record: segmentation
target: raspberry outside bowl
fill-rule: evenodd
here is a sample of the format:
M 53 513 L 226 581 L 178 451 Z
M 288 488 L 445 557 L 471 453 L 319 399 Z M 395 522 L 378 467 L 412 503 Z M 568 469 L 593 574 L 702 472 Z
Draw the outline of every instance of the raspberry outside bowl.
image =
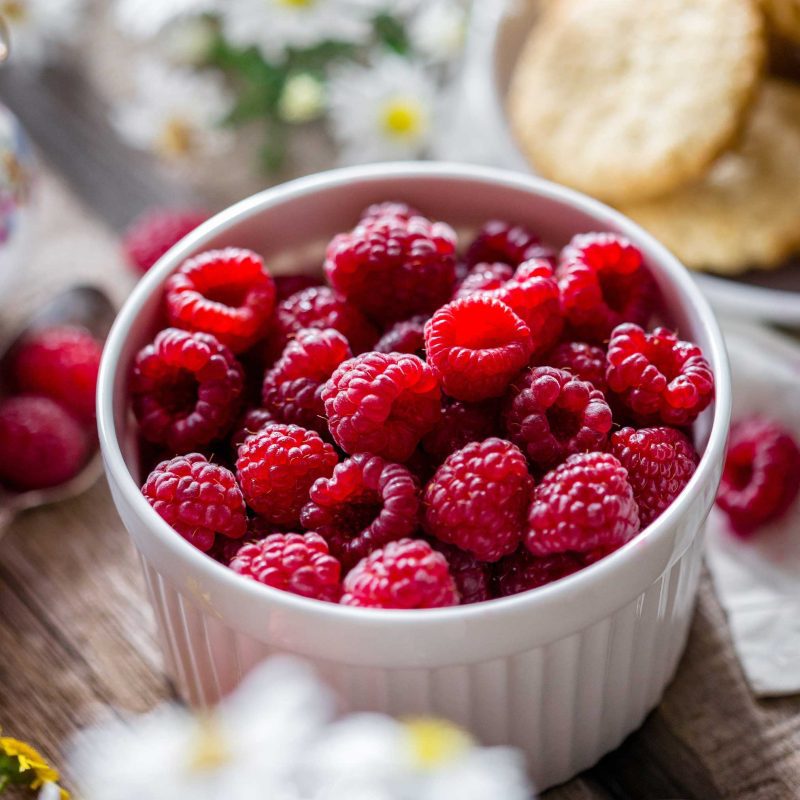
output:
M 702 559 L 702 530 L 720 478 L 730 413 L 730 384 L 724 344 L 714 316 L 685 269 L 663 247 L 622 215 L 580 194 L 525 175 L 456 164 L 385 164 L 338 170 L 293 181 L 248 198 L 206 222 L 165 255 L 142 280 L 121 311 L 107 341 L 98 384 L 98 419 L 101 447 L 114 500 L 140 555 L 169 673 L 182 697 L 195 706 L 209 704 L 236 685 L 251 667 L 272 653 L 293 653 L 311 661 L 351 708 L 383 711 L 398 715 L 438 713 L 468 727 L 482 742 L 512 744 L 524 750 L 538 789 L 566 780 L 618 745 L 659 701 L 676 668 L 688 634 Z M 192 547 L 160 518 L 140 493 L 135 432 L 127 392 L 131 362 L 157 328 L 163 283 L 187 256 L 212 247 L 243 246 L 261 252 L 274 273 L 288 272 L 320 256 L 326 239 L 350 225 L 364 206 L 387 199 L 401 199 L 459 227 L 476 227 L 488 218 L 506 218 L 528 225 L 561 246 L 577 231 L 608 230 L 627 236 L 642 250 L 680 332 L 701 346 L 716 376 L 716 399 L 693 426 L 701 460 L 688 486 L 660 518 L 620 550 L 579 573 L 534 591 L 474 605 L 419 611 L 381 611 L 322 603 L 247 581 Z

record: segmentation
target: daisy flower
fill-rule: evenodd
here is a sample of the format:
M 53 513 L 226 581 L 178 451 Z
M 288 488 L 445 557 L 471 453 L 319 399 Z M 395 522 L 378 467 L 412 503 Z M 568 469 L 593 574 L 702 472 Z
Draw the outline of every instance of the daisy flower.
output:
M 463 47 L 466 31 L 466 12 L 462 2 L 458 0 L 434 0 L 422 6 L 417 14 L 410 20 L 408 32 L 412 48 L 430 61 L 437 63 L 446 62 L 458 56 Z
M 0 0 L 0 14 L 8 24 L 13 62 L 34 67 L 40 67 L 54 60 L 59 53 L 59 45 L 72 43 L 77 39 L 80 29 L 80 20 L 85 7 L 84 0 Z
M 187 68 L 172 67 L 160 62 L 149 60 L 141 63 L 136 76 L 136 91 L 133 98 L 120 104 L 113 110 L 112 121 L 121 136 L 134 147 L 152 151 L 165 158 L 179 159 L 223 150 L 231 141 L 231 133 L 218 127 L 233 107 L 233 99 L 219 74 L 208 71 L 195 72 Z
M 429 144 L 432 130 L 435 96 L 435 85 L 422 66 L 395 55 L 386 55 L 372 65 L 344 65 L 332 71 L 328 89 L 328 104 L 332 133 L 342 147 L 342 157 L 345 162 L 353 163 L 393 159 L 409 159 L 421 155 Z
M 114 7 L 114 20 L 118 28 L 126 35 L 141 39 L 149 39 L 159 34 L 174 23 L 198 16 L 215 12 L 221 4 L 219 0 L 116 0 Z
M 69 794 L 58 786 L 59 774 L 36 749 L 25 743 L 13 738 L 0 736 L 0 794 L 9 786 L 24 786 L 33 790 L 39 789 L 39 800 L 69 800 Z

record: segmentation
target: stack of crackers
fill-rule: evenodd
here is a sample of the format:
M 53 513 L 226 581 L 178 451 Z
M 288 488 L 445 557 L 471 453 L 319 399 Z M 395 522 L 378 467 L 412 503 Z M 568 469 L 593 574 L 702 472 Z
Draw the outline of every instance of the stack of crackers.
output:
M 513 131 L 525 155 L 540 174 L 611 203 L 652 232 L 689 267 L 727 274 L 778 267 L 800 249 L 800 86 L 768 75 L 766 68 L 770 30 L 800 42 L 800 0 L 548 0 L 521 53 L 509 88 L 508 109 Z

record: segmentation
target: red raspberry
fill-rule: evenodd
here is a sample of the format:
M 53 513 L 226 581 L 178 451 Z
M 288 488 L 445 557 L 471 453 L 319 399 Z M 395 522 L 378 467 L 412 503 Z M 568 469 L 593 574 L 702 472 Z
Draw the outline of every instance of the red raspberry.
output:
M 418 315 L 407 320 L 394 323 L 383 335 L 375 345 L 373 349 L 377 352 L 384 353 L 396 352 L 414 354 L 424 358 L 424 327 L 428 317 L 424 315 Z
M 348 453 L 368 452 L 400 463 L 409 458 L 423 435 L 432 429 L 440 414 L 440 391 L 436 377 L 430 367 L 415 355 L 395 353 L 385 354 L 372 352 L 350 359 L 339 366 L 323 389 L 322 395 L 331 433 L 337 444 Z
M 395 217 L 404 220 L 408 220 L 413 217 L 423 216 L 418 210 L 411 206 L 403 202 L 393 201 L 385 201 L 370 205 L 361 213 L 360 222 L 367 222 L 386 217 Z
M 607 357 L 608 366 L 606 376 L 609 389 L 618 395 L 621 402 L 632 414 L 636 420 L 644 424 L 662 422 L 669 425 L 683 426 L 692 422 L 710 403 L 714 394 L 714 376 L 698 345 L 678 340 L 675 334 L 664 328 L 657 328 L 650 335 L 637 325 L 625 324 L 615 328 L 610 339 Z
M 324 539 L 315 533 L 300 534 L 296 533 L 275 533 L 259 541 L 244 544 L 230 562 L 229 567 L 239 574 L 271 587 L 299 595 L 324 601 L 337 602 L 341 593 L 340 578 L 341 567 L 338 561 L 329 554 L 328 546 Z
M 478 263 L 472 268 L 457 288 L 452 299 L 457 300 L 474 294 L 480 291 L 486 291 L 499 289 L 514 276 L 513 266 L 500 262 L 494 263 Z
M 428 361 L 440 378 L 443 390 L 449 395 L 460 400 L 475 401 L 501 395 L 512 378 L 528 361 L 534 349 L 528 326 L 504 303 L 483 295 L 476 295 L 444 305 L 426 324 L 425 336 Z
M 247 519 L 244 499 L 232 473 L 224 467 L 211 463 L 202 454 L 192 453 L 162 462 L 151 472 L 142 488 L 142 493 L 153 508 L 175 531 L 200 550 L 207 552 L 212 548 L 217 534 L 232 539 L 240 539 L 247 532 Z
M 480 441 L 500 433 L 497 421 L 499 416 L 498 402 L 494 400 L 484 401 L 480 403 L 468 403 L 444 397 L 442 403 L 441 416 L 435 426 L 422 440 L 422 449 L 439 465 L 448 455 L 474 441 Z
M 492 585 L 492 572 L 491 565 L 479 560 L 472 554 L 434 539 L 430 543 L 432 547 L 442 553 L 447 560 L 450 572 L 453 577 L 462 605 L 485 601 L 493 598 Z
M 323 285 L 319 275 L 301 273 L 297 274 L 275 275 L 273 278 L 276 290 L 276 299 L 279 303 L 294 294 L 309 288 L 317 288 Z
M 21 344 L 14 354 L 11 368 L 14 385 L 22 392 L 46 395 L 57 401 L 82 420 L 91 421 L 95 416 L 95 400 L 97 377 L 102 351 L 102 347 L 86 329 L 76 326 L 64 325 L 36 331 Z
M 323 441 L 317 433 L 297 426 L 276 423 L 268 425 L 256 434 L 247 438 L 239 450 L 236 466 L 238 478 L 248 505 L 269 522 L 281 525 L 294 526 L 299 524 L 300 510 L 308 498 L 309 489 L 318 478 L 330 476 L 339 459 L 331 445 Z
M 643 263 L 641 251 L 625 238 L 609 233 L 589 233 L 576 235 L 562 253 L 558 272 L 563 314 L 576 338 L 597 341 L 605 340 L 615 326 L 625 322 L 645 324 L 652 312 L 656 297 L 655 286 L 649 272 Z
M 185 452 L 201 447 L 224 434 L 236 417 L 243 388 L 243 371 L 234 356 L 210 334 L 190 332 L 169 328 L 159 332 L 152 343 L 141 350 L 136 357 L 131 383 L 133 406 L 143 436 L 152 442 L 165 444 L 173 452 Z
M 460 601 L 444 555 L 433 550 L 427 542 L 421 540 L 403 539 L 386 545 L 383 549 L 375 550 L 350 571 L 344 581 L 344 593 L 340 602 L 345 605 L 369 608 L 403 609 L 436 608 L 455 605 Z
M 562 553 L 541 557 L 534 556 L 523 546 L 512 554 L 497 562 L 494 569 L 494 578 L 497 596 L 503 597 L 534 589 L 553 582 L 581 570 L 584 565 L 578 557 L 570 553 Z
M 126 257 L 130 264 L 143 272 L 148 270 L 169 250 L 182 239 L 209 218 L 209 213 L 200 210 L 186 209 L 157 208 L 148 211 L 134 221 L 124 234 L 122 245 Z
M 697 453 L 686 435 L 676 429 L 665 427 L 635 429 L 627 427 L 612 434 L 610 441 L 610 451 L 628 471 L 628 480 L 632 487 L 639 510 L 641 526 L 646 527 L 663 512 L 681 492 L 695 471 L 698 460 Z
M 480 230 L 467 250 L 466 261 L 470 266 L 482 262 L 502 262 L 515 266 L 531 258 L 554 258 L 554 253 L 542 244 L 538 236 L 523 226 L 499 220 L 493 220 L 486 223 Z
M 483 561 L 496 561 L 516 550 L 523 533 L 532 483 L 525 458 L 514 444 L 497 438 L 490 438 L 480 442 L 473 442 L 448 457 L 425 488 L 424 521 L 427 532 L 436 538 L 470 552 Z
M 800 484 L 800 451 L 792 434 L 770 420 L 755 417 L 742 420 L 732 426 L 722 480 L 716 502 L 728 516 L 733 530 L 744 537 L 752 534 L 758 527 L 783 515 L 796 498 Z
M 591 383 L 596 389 L 605 392 L 606 388 L 606 354 L 602 348 L 581 342 L 570 341 L 559 344 L 545 356 L 544 363 L 548 365 L 571 373 L 581 380 Z
M 290 340 L 276 364 L 265 375 L 262 392 L 264 405 L 278 420 L 314 430 L 324 437 L 329 436 L 322 395 L 323 387 L 339 364 L 352 357 L 347 339 L 335 329 L 305 329 L 298 332 L 294 339 Z
M 423 217 L 380 217 L 361 222 L 352 232 L 337 235 L 328 246 L 324 267 L 331 285 L 359 307 L 368 316 L 381 322 L 391 322 L 422 313 L 431 313 L 450 298 L 455 280 L 455 233 L 447 224 L 432 222 Z
M 580 380 L 568 372 L 547 366 L 532 368 L 510 387 L 504 422 L 510 440 L 520 447 L 534 465 L 543 471 L 549 469 L 565 460 L 570 454 L 602 449 L 612 425 L 612 414 L 603 394 L 589 383 Z
M 31 395 L 18 395 L 0 401 L 0 482 L 17 491 L 23 491 L 48 488 L 62 484 L 78 474 L 89 454 L 89 439 L 77 420 L 59 404 L 49 398 Z
M 534 490 L 528 518 L 529 528 L 525 542 L 528 549 L 535 557 L 567 552 L 588 553 L 603 547 L 607 552 L 622 546 L 639 531 L 639 515 L 631 486 L 627 479 L 627 472 L 615 457 L 606 453 L 585 453 L 570 456 L 565 462 L 547 474 Z
M 251 408 L 241 415 L 234 427 L 234 431 L 230 438 L 233 448 L 236 449 L 250 436 L 260 431 L 267 425 L 273 423 L 278 422 L 273 413 L 263 408 Z
M 333 329 L 338 331 L 346 337 L 354 354 L 358 354 L 371 349 L 378 337 L 378 332 L 356 307 L 338 295 L 329 287 L 319 286 L 300 291 L 278 304 L 276 313 L 279 343 L 281 351 L 289 337 L 304 328 Z
M 336 465 L 331 478 L 321 478 L 314 483 L 309 494 L 310 501 L 301 511 L 302 527 L 318 532 L 328 543 L 332 551 L 347 569 L 379 547 L 412 534 L 418 526 L 420 500 L 418 483 L 406 467 L 362 452 Z
M 165 296 L 168 319 L 172 325 L 186 330 L 210 333 L 233 352 L 238 353 L 247 349 L 266 333 L 275 307 L 275 286 L 260 257 L 252 251 L 238 248 L 227 248 L 223 250 L 210 250 L 186 260 L 166 282 Z

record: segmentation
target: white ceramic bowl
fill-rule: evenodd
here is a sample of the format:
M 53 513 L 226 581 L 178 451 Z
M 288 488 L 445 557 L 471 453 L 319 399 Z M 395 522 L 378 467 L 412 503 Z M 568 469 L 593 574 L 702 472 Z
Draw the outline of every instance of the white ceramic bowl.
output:
M 392 164 L 339 170 L 308 177 L 264 191 L 217 215 L 176 246 L 145 276 L 120 313 L 107 341 L 98 386 L 100 442 L 115 503 L 139 551 L 169 671 L 181 696 L 196 706 L 211 703 L 238 683 L 247 670 L 271 653 L 291 653 L 308 658 L 340 693 L 348 708 L 383 711 L 398 715 L 430 713 L 447 716 L 472 730 L 483 742 L 515 744 L 526 752 L 533 777 L 539 789 L 564 781 L 618 745 L 657 704 L 676 667 L 687 637 L 701 563 L 703 524 L 714 498 L 721 470 L 730 410 L 729 376 L 723 342 L 715 318 L 685 269 L 658 243 L 621 215 L 589 198 L 531 177 L 484 168 L 445 164 Z M 204 248 L 235 245 L 256 249 L 275 267 L 305 259 L 336 232 L 350 227 L 366 204 L 385 199 L 401 199 L 457 226 L 475 226 L 492 217 L 524 222 L 560 246 L 575 232 L 600 229 L 623 233 L 641 247 L 682 333 L 700 344 L 715 370 L 717 401 L 698 420 L 695 433 L 703 455 L 695 475 L 677 501 L 652 526 L 616 553 L 575 575 L 535 591 L 472 606 L 423 611 L 375 611 L 320 603 L 244 580 L 189 545 L 156 514 L 139 492 L 134 427 L 126 395 L 129 369 L 136 352 L 153 337 L 164 279 L 189 255 Z

